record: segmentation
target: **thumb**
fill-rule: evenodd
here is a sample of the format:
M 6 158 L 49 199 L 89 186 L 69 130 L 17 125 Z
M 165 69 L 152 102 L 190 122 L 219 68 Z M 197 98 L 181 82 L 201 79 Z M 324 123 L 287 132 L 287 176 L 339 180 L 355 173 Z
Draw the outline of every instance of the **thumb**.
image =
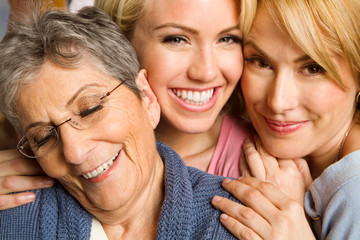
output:
M 300 159 L 300 158 L 298 159 L 294 159 L 294 161 L 298 169 L 298 170 L 302 176 L 305 186 L 306 190 L 308 190 L 313 181 L 309 167 L 305 159 Z

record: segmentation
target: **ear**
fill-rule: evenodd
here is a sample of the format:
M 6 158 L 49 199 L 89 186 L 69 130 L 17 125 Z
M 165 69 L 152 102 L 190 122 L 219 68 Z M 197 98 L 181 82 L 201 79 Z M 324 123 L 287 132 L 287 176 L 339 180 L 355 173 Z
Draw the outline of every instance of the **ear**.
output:
M 156 96 L 152 90 L 148 82 L 147 77 L 147 73 L 145 69 L 141 69 L 138 74 L 136 81 L 136 83 L 142 94 L 142 99 L 144 107 L 147 111 L 150 122 L 152 126 L 154 130 L 158 124 L 160 120 L 160 115 L 161 109 Z

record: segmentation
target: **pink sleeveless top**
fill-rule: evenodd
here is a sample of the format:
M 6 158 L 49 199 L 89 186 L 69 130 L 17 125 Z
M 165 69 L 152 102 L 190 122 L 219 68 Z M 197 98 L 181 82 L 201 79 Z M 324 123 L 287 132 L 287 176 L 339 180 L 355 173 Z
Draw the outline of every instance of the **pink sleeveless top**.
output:
M 213 155 L 209 166 L 207 172 L 213 174 L 227 177 L 231 177 L 238 178 L 241 174 L 239 167 L 239 162 L 240 156 L 242 149 L 242 144 L 245 139 L 249 137 L 253 134 L 253 130 L 251 124 L 245 121 L 240 119 L 236 119 L 230 116 L 226 115 L 223 120 L 219 137 L 218 142 Z

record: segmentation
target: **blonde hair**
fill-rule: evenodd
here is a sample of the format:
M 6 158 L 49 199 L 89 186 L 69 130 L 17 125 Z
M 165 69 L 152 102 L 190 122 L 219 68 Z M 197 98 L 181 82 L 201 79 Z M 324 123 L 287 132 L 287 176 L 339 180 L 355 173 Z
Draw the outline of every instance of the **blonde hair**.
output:
M 145 13 L 148 5 L 152 0 L 94 0 L 94 6 L 101 9 L 110 16 L 113 20 L 121 29 L 124 33 L 128 39 L 131 39 L 135 24 Z
M 332 79 L 343 89 L 347 88 L 340 77 L 339 71 L 331 55 L 334 53 L 346 59 L 352 71 L 359 92 L 360 86 L 360 0 L 256 0 L 249 0 L 250 13 L 247 18 L 240 19 L 244 38 L 248 35 L 255 15 L 254 10 L 261 6 L 268 10 L 272 16 L 275 22 L 282 30 L 286 34 L 306 53 L 315 61 L 325 69 L 331 79 Z

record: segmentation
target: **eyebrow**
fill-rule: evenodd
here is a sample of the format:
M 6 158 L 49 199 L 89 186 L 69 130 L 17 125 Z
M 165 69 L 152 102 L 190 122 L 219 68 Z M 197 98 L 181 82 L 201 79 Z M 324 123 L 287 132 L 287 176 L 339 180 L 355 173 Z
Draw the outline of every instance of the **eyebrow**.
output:
M 98 87 L 102 86 L 96 83 L 91 83 L 93 84 L 87 84 L 82 87 L 76 91 L 70 99 L 66 104 L 67 109 L 74 101 L 75 101 L 79 94 L 85 90 L 86 90 L 93 87 Z M 46 126 L 48 126 L 49 123 L 42 121 L 38 121 L 40 122 L 36 122 L 32 123 L 25 128 L 24 131 L 25 133 L 30 129 L 41 125 Z
M 199 31 L 195 29 L 185 26 L 174 23 L 168 23 L 156 27 L 154 30 L 157 30 L 165 28 L 177 28 L 193 34 L 199 34 Z M 224 34 L 223 33 L 235 30 L 240 30 L 240 29 L 239 25 L 236 25 L 225 29 L 220 32 L 220 34 Z
M 93 87 L 100 87 L 100 85 L 96 83 L 91 83 L 93 84 L 87 84 L 82 87 L 76 91 L 70 99 L 66 104 L 67 109 L 74 101 L 75 101 L 79 94 L 85 90 L 86 90 Z
M 244 47 L 247 46 L 251 46 L 253 48 L 262 55 L 266 58 L 271 59 L 272 59 L 269 55 L 262 50 L 254 41 L 250 40 L 245 40 L 244 43 Z M 297 58 L 292 62 L 296 63 L 305 62 L 305 61 L 312 60 L 312 59 L 309 55 L 305 54 Z

